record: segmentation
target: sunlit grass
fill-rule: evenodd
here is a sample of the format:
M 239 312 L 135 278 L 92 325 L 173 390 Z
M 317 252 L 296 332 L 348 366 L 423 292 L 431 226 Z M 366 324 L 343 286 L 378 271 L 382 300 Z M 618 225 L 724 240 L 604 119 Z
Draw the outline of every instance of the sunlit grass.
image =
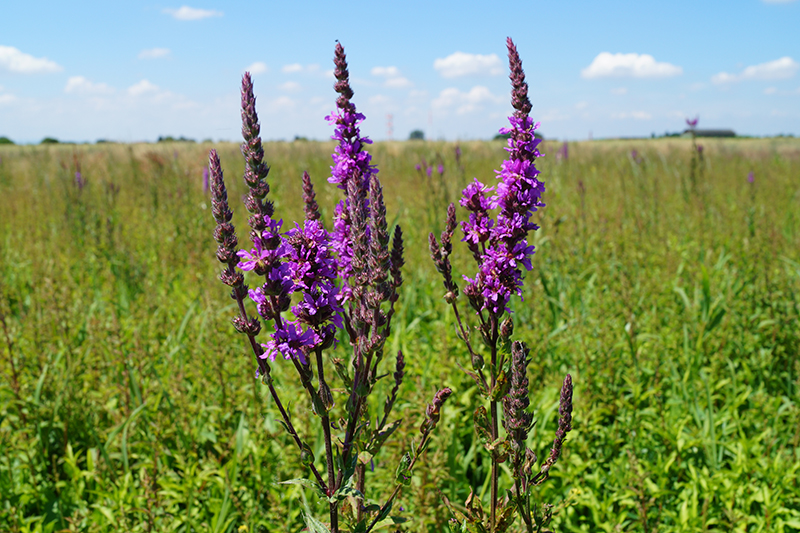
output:
M 553 441 L 560 378 L 569 371 L 575 380 L 574 429 L 541 499 L 556 504 L 553 528 L 565 531 L 800 531 L 800 381 L 800 142 L 789 139 L 703 141 L 705 163 L 694 191 L 688 181 L 691 140 L 661 141 L 611 141 L 571 144 L 568 161 L 556 161 L 557 143 L 545 142 L 539 166 L 547 184 L 533 269 L 527 276 L 523 304 L 514 304 L 516 335 L 533 347 L 530 372 L 537 423 L 528 443 L 543 457 Z M 239 531 L 300 531 L 304 498 L 319 511 L 313 495 L 276 482 L 301 476 L 295 452 L 277 421 L 244 342 L 230 326 L 231 302 L 217 276 L 209 198 L 203 192 L 202 170 L 210 144 L 128 145 L 0 147 L 0 372 L 0 529 L 14 531 Z M 448 517 L 435 489 L 459 503 L 473 490 L 486 494 L 489 465 L 475 463 L 479 442 L 473 433 L 474 389 L 455 363 L 469 364 L 427 253 L 427 231 L 442 229 L 445 207 L 475 175 L 489 184 L 504 155 L 502 142 L 462 142 L 461 168 L 457 168 L 453 143 L 376 143 L 371 150 L 385 188 L 387 209 L 404 228 L 408 263 L 392 343 L 406 353 L 407 377 L 396 409 L 405 419 L 383 459 L 396 458 L 417 430 L 425 403 L 442 383 L 455 389 L 425 462 L 401 500 L 409 531 L 444 531 Z M 302 216 L 301 174 L 310 171 L 326 221 L 340 192 L 328 183 L 331 143 L 296 142 L 265 145 L 276 215 L 287 223 Z M 246 239 L 239 147 L 218 145 L 243 246 Z M 367 476 L 367 496 L 377 500 L 397 466 L 387 462 Z M 423 158 L 445 164 L 444 179 L 429 180 L 413 168 Z M 276 363 L 275 378 L 289 398 L 298 387 L 293 374 Z M 291 405 L 299 428 L 311 428 L 309 405 Z M 453 258 L 457 274 L 473 274 L 475 266 L 466 255 Z M 82 190 L 73 183 L 77 161 L 87 184 Z M 323 457 L 321 432 L 314 453 Z

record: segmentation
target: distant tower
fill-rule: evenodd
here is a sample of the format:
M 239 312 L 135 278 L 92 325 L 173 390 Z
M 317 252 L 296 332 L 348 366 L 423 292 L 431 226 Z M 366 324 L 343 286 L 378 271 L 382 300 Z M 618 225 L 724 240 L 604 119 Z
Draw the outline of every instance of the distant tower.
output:
M 393 116 L 390 112 L 390 114 L 387 114 L 387 139 L 392 141 L 393 137 Z

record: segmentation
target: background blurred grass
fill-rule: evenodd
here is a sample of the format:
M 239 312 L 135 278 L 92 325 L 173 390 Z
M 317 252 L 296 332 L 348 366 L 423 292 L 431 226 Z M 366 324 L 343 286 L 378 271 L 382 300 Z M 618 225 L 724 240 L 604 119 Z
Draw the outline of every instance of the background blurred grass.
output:
M 566 371 L 575 379 L 574 427 L 561 460 L 541 492 L 541 501 L 556 503 L 556 531 L 800 531 L 800 381 L 800 142 L 791 139 L 704 141 L 704 164 L 694 191 L 689 180 L 690 140 L 570 143 L 568 161 L 555 159 L 558 144 L 546 142 L 538 165 L 547 184 L 546 208 L 539 213 L 534 268 L 527 276 L 523 303 L 514 303 L 516 336 L 532 346 L 530 373 L 537 423 L 528 444 L 544 457 L 556 428 L 558 387 Z M 203 191 L 202 170 L 210 144 L 119 145 L 0 147 L 0 529 L 14 531 L 299 531 L 305 503 L 323 514 L 312 493 L 277 482 L 302 476 L 295 449 L 280 427 L 264 387 L 254 379 L 254 361 L 230 324 L 231 302 L 217 276 L 209 198 Z M 451 143 L 376 143 L 371 150 L 385 188 L 390 223 L 401 223 L 406 237 L 407 268 L 391 346 L 406 353 L 407 375 L 396 411 L 404 422 L 368 477 L 368 497 L 377 500 L 386 493 L 400 454 L 416 434 L 424 407 L 437 387 L 448 385 L 455 389 L 424 463 L 400 500 L 409 531 L 443 531 L 448 518 L 436 490 L 461 503 L 471 488 L 487 497 L 488 468 L 472 429 L 475 389 L 455 363 L 469 364 L 442 297 L 443 289 L 427 254 L 427 232 L 442 228 L 445 207 L 475 175 L 489 184 L 505 153 L 501 142 L 464 142 L 459 166 Z M 273 200 L 286 228 L 302 215 L 300 173 L 310 171 L 327 221 L 340 192 L 327 183 L 332 143 L 296 142 L 266 144 Z M 246 245 L 241 155 L 233 145 L 218 145 L 242 246 Z M 278 362 L 274 372 L 285 398 L 301 398 L 294 374 Z M 316 432 L 308 404 L 300 400 L 291 403 L 297 426 Z M 464 247 L 456 247 L 455 270 L 470 275 L 476 270 Z M 429 179 L 413 167 L 423 158 L 446 168 Z M 380 409 L 387 384 L 380 382 L 373 409 Z M 78 189 L 73 178 L 79 165 L 87 186 Z M 317 457 L 323 457 L 321 431 L 315 438 Z

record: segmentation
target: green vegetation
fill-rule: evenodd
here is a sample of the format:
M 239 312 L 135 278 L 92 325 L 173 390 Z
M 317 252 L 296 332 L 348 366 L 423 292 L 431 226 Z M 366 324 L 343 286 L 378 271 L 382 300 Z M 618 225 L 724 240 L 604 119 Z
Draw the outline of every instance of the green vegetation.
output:
M 574 420 L 562 457 L 540 492 L 542 503 L 555 503 L 552 529 L 559 531 L 800 531 L 800 181 L 800 140 L 704 140 L 703 168 L 692 191 L 690 139 L 592 142 L 570 145 L 568 160 L 556 161 L 557 144 L 545 142 L 539 167 L 547 184 L 533 269 L 527 276 L 523 305 L 515 301 L 515 336 L 531 346 L 532 405 L 537 421 L 528 443 L 544 459 L 556 428 L 558 389 L 566 371 L 575 379 Z M 281 427 L 244 340 L 231 326 L 232 304 L 217 276 L 209 198 L 204 195 L 202 173 L 210 144 L 126 145 L 108 143 L 88 146 L 0 146 L 0 508 L 0 531 L 45 531 L 301 531 L 306 505 L 322 518 L 327 506 L 300 485 L 278 483 L 303 476 L 297 452 Z M 433 441 L 393 512 L 410 520 L 398 527 L 408 531 L 446 532 L 449 516 L 436 490 L 459 506 L 472 489 L 488 499 L 489 464 L 475 462 L 480 444 L 472 425 L 476 386 L 456 365 L 470 365 L 427 251 L 427 231 L 441 231 L 446 206 L 475 175 L 489 183 L 505 154 L 502 142 L 464 143 L 458 168 L 452 143 L 376 143 L 371 149 L 385 188 L 387 212 L 397 214 L 407 239 L 407 268 L 391 343 L 406 354 L 406 378 L 395 409 L 404 419 L 367 478 L 367 496 L 377 502 L 390 487 L 400 455 L 418 433 L 425 406 L 439 385 L 453 387 Z M 326 221 L 341 191 L 326 182 L 333 143 L 302 142 L 265 144 L 276 214 L 288 222 L 302 217 L 301 173 L 310 171 Z M 247 241 L 239 146 L 218 144 L 242 246 Z M 284 397 L 302 398 L 294 372 L 276 360 L 274 375 Z M 439 156 L 445 165 L 444 179 L 430 180 L 413 165 Z M 293 420 L 300 431 L 315 427 L 309 405 L 292 403 Z M 458 245 L 453 263 L 458 274 L 473 274 L 475 266 Z M 322 432 L 311 438 L 316 458 L 324 457 Z M 377 403 L 391 387 L 391 378 L 378 383 Z M 75 187 L 76 161 L 87 185 Z
M 15 144 L 12 140 L 7 137 L 3 136 L 0 136 L 0 145 L 9 144 L 13 145 L 14 144 Z

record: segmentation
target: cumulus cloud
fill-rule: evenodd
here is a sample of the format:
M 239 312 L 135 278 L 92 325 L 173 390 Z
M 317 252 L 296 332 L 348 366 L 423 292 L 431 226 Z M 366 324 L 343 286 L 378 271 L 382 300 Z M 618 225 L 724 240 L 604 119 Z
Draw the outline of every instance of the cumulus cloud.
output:
M 288 81 L 280 85 L 279 84 L 279 89 L 288 92 L 299 92 L 303 87 L 298 83 L 293 81 Z
M 372 75 L 385 78 L 384 85 L 385 87 L 394 88 L 404 88 L 411 87 L 413 84 L 406 78 L 402 76 L 398 68 L 394 66 L 382 67 L 378 66 L 371 69 L 371 73 Z
M 441 76 L 445 78 L 454 78 L 468 76 L 494 76 L 503 73 L 503 66 L 499 57 L 495 54 L 484 55 L 456 52 L 444 58 L 439 58 L 434 61 L 434 69 L 438 71 Z
M 0 94 L 0 105 L 5 105 L 10 104 L 16 100 L 15 96 L 11 94 Z
M 652 119 L 652 115 L 646 112 L 642 111 L 634 111 L 628 112 L 617 113 L 611 116 L 616 119 L 623 119 L 648 120 Z
M 132 96 L 138 96 L 157 93 L 159 92 L 159 87 L 145 79 L 143 79 L 137 83 L 132 86 L 128 88 L 127 92 Z
M 786 56 L 779 59 L 756 65 L 749 66 L 744 69 L 738 74 L 731 74 L 724 71 L 712 76 L 712 82 L 716 84 L 722 84 L 748 80 L 774 80 L 791 78 L 799 69 L 800 65 L 790 57 Z
M 75 94 L 110 94 L 114 92 L 114 89 L 105 83 L 95 83 L 82 76 L 72 76 L 67 81 L 67 82 L 63 92 Z
M 293 64 L 284 65 L 281 70 L 285 73 L 293 73 L 300 72 L 304 69 L 302 65 L 298 63 L 295 63 Z
M 375 76 L 385 77 L 387 78 L 394 77 L 398 77 L 400 74 L 398 67 L 392 66 L 384 67 L 376 66 L 371 69 L 371 74 Z
M 628 91 L 626 87 L 621 87 L 617 88 L 611 89 L 611 93 L 615 95 L 626 95 Z
M 269 71 L 267 64 L 263 62 L 257 61 L 248 66 L 245 70 L 249 72 L 252 75 L 256 75 L 266 73 Z
M 165 57 L 170 54 L 170 50 L 166 48 L 152 48 L 143 50 L 136 56 L 140 59 L 155 59 Z
M 27 74 L 60 72 L 64 68 L 56 63 L 46 58 L 37 58 L 25 53 L 14 47 L 6 46 L 0 46 L 0 68 L 12 72 Z
M 650 54 L 622 53 L 612 54 L 608 52 L 602 52 L 596 56 L 590 65 L 581 71 L 581 76 L 586 79 L 610 77 L 657 78 L 671 77 L 682 74 L 683 68 L 664 62 L 657 62 Z
M 220 17 L 224 15 L 221 11 L 196 8 L 194 8 L 184 5 L 177 9 L 168 8 L 163 10 L 164 13 L 169 14 L 178 20 L 187 21 L 191 21 L 214 17 Z
M 481 108 L 483 104 L 490 103 L 501 103 L 503 98 L 492 94 L 488 88 L 484 86 L 475 86 L 468 92 L 463 92 L 456 88 L 449 88 L 442 90 L 437 98 L 433 100 L 432 104 L 433 108 L 442 110 L 455 109 L 457 114 L 466 114 Z

